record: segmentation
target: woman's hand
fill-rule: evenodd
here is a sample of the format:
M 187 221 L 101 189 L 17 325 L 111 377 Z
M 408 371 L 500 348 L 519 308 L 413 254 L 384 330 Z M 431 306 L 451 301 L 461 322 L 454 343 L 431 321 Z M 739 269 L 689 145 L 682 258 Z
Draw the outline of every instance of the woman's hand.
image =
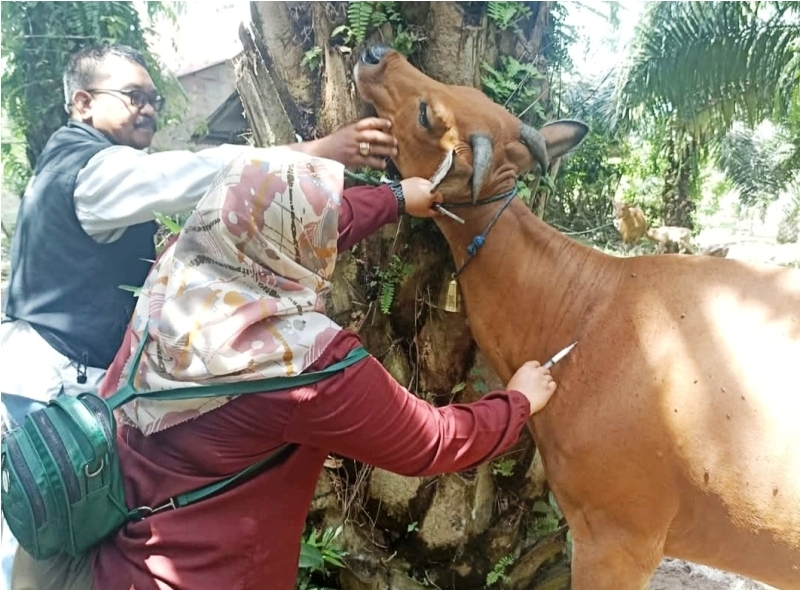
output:
M 506 389 L 520 391 L 530 401 L 530 411 L 531 415 L 543 409 L 555 391 L 556 385 L 549 370 L 540 365 L 539 361 L 528 361 L 521 366 L 510 379 Z
M 346 126 L 321 139 L 292 146 L 307 154 L 339 161 L 350 169 L 365 166 L 382 171 L 386 166 L 386 158 L 392 157 L 397 154 L 397 140 L 390 134 L 391 122 L 385 119 L 372 117 L 362 119 L 352 124 Z
M 441 193 L 431 193 L 430 190 L 432 185 L 429 180 L 417 177 L 413 177 L 405 179 L 400 182 L 405 198 L 405 209 L 407 214 L 416 217 L 434 217 L 440 215 L 434 208 L 434 204 L 443 202 Z

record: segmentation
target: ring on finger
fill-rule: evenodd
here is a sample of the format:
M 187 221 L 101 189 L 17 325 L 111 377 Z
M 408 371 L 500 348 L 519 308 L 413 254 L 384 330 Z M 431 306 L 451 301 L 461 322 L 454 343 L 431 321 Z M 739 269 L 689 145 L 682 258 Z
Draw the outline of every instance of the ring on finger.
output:
M 362 156 L 366 157 L 370 155 L 371 153 L 371 147 L 369 143 L 367 142 L 359 142 L 358 147 L 359 145 L 359 152 Z

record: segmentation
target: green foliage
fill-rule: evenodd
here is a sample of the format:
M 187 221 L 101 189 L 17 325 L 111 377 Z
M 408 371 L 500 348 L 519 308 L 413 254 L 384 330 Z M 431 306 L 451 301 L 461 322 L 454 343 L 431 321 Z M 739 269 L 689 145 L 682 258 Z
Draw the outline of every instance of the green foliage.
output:
M 537 538 L 541 537 L 556 531 L 560 525 L 558 517 L 554 511 L 550 510 L 547 504 L 542 501 L 537 501 L 534 506 L 534 511 L 537 515 L 534 526 L 530 530 L 531 535 Z
M 171 235 L 176 235 L 180 233 L 182 226 L 183 225 L 176 220 L 159 212 L 153 212 L 155 219 L 165 227 L 169 231 Z
M 780 131 L 765 127 L 754 130 L 738 124 L 733 126 L 722 142 L 718 159 L 719 165 L 738 192 L 742 204 L 749 207 L 756 206 L 764 211 L 768 205 L 778 198 L 792 180 L 792 176 L 784 165 L 793 154 L 795 148 Z
M 347 7 L 347 19 L 352 38 L 357 44 L 363 42 L 370 31 L 375 28 L 379 27 L 388 22 L 396 25 L 402 22 L 400 14 L 396 7 L 394 2 L 382 2 L 350 1 Z
M 345 179 L 349 186 L 360 185 L 365 185 L 376 186 L 380 184 L 383 173 L 384 172 L 364 167 L 357 172 L 353 172 L 349 170 L 345 169 L 344 173 Z
M 301 65 L 307 66 L 310 70 L 315 71 L 319 68 L 321 62 L 322 48 L 319 46 L 314 46 L 313 48 L 305 52 L 302 60 L 301 61 Z M 330 37 L 334 37 L 333 32 Z
M 388 22 L 393 25 L 396 25 L 402 22 L 402 18 L 395 2 L 384 1 L 382 2 L 374 2 L 374 9 L 371 20 L 370 25 L 373 29 L 379 27 Z
M 796 45 L 800 35 L 800 21 L 787 15 L 791 12 L 797 17 L 798 9 L 793 3 L 697 2 L 649 3 L 637 29 L 626 68 L 622 71 L 617 84 L 617 118 L 630 123 L 645 116 L 658 119 L 674 114 L 682 129 L 699 139 L 710 136 L 721 136 L 737 118 L 753 125 L 767 116 L 784 112 L 796 87 L 800 66 Z
M 726 176 L 721 175 L 717 178 L 711 178 L 709 167 L 705 165 L 703 173 L 703 179 L 704 193 L 703 198 L 698 205 L 698 213 L 706 217 L 711 216 L 719 212 L 722 200 L 724 196 L 733 190 L 733 184 Z
M 340 524 L 337 528 L 328 527 L 320 537 L 317 529 L 312 529 L 301 541 L 301 548 L 298 566 L 299 570 L 296 585 L 296 590 L 328 590 L 327 588 L 321 587 L 312 582 L 312 575 L 318 573 L 324 576 L 330 575 L 333 569 L 345 567 L 343 559 L 348 553 L 335 544 L 336 539 L 341 535 L 343 528 Z
M 393 30 L 392 47 L 407 57 L 412 56 L 419 46 L 420 36 L 404 22 L 396 3 L 383 1 L 379 2 L 353 1 L 348 3 L 347 10 L 347 25 L 342 25 L 335 28 L 331 35 L 332 38 L 339 36 L 344 44 L 350 46 L 364 42 L 367 36 L 374 30 L 388 23 Z
M 3 187 L 18 195 L 23 194 L 28 180 L 32 173 L 31 165 L 28 159 L 26 151 L 26 141 L 19 128 L 8 128 L 4 126 L 0 148 L 2 163 L 2 169 Z
M 388 314 L 393 301 L 396 288 L 396 283 L 392 281 L 384 281 L 381 283 L 380 302 L 380 309 L 383 314 Z
M 482 395 L 488 392 L 489 388 L 484 379 L 484 374 L 482 370 L 477 367 L 473 367 L 469 372 L 469 376 L 473 378 L 472 387 L 475 392 Z
M 518 29 L 518 22 L 531 16 L 531 10 L 525 3 L 509 1 L 510 2 L 488 2 L 486 7 L 487 15 L 497 28 L 504 31 L 511 27 Z
M 529 535 L 535 539 L 541 538 L 560 529 L 563 515 L 551 491 L 548 495 L 548 501 L 538 500 L 534 503 L 532 510 L 535 516 L 534 522 L 532 526 L 529 530 Z
M 784 244 L 789 243 L 795 243 L 800 241 L 800 193 L 796 193 L 791 202 L 784 206 L 783 217 L 779 223 L 778 230 L 776 238 L 778 243 Z
M 407 533 L 417 532 L 419 529 L 419 525 L 417 521 L 414 521 L 407 526 Z
M 415 271 L 413 265 L 403 262 L 397 255 L 393 255 L 388 266 L 384 269 L 378 269 L 373 280 L 379 287 L 379 305 L 380 309 L 383 314 L 388 314 L 394 299 L 397 286 L 399 285 Z
M 374 9 L 374 2 L 354 1 L 348 3 L 347 12 L 347 16 L 349 25 L 356 43 L 361 43 L 365 39 L 367 31 L 369 27 Z
M 154 217 L 159 226 L 156 236 L 156 249 L 157 253 L 162 252 L 173 236 L 178 235 L 191 214 L 192 211 L 168 216 L 158 212 L 153 212 Z
M 479 379 L 474 381 L 472 385 L 474 391 L 481 395 L 488 393 L 489 389 L 487 384 L 483 380 Z
M 622 129 L 655 132 L 644 134 L 660 151 L 666 162 L 663 179 L 663 221 L 669 224 L 691 224 L 694 205 L 699 196 L 699 173 L 711 147 L 717 146 L 736 120 L 753 126 L 766 117 L 791 118 L 793 99 L 798 96 L 797 81 L 800 77 L 800 56 L 797 51 L 800 34 L 800 6 L 789 2 L 756 3 L 742 2 L 665 2 L 649 3 L 636 30 L 628 57 L 616 83 L 613 119 Z
M 612 224 L 612 201 L 620 190 L 625 175 L 633 176 L 628 181 L 637 181 L 642 176 L 649 176 L 650 170 L 631 170 L 627 167 L 633 158 L 640 158 L 645 151 L 631 149 L 628 142 L 613 135 L 605 124 L 605 110 L 609 95 L 586 83 L 573 83 L 563 95 L 564 103 L 572 116 L 582 120 L 588 124 L 591 130 L 578 149 L 562 158 L 560 171 L 544 209 L 544 217 L 550 224 L 571 234 L 601 244 L 620 238 Z M 659 186 L 657 182 L 655 189 L 658 195 Z
M 537 195 L 541 195 L 538 189 L 543 189 L 550 193 L 556 190 L 556 186 L 555 179 L 549 174 L 539 175 L 538 172 L 530 172 L 526 174 L 518 177 L 516 181 L 516 186 L 519 197 L 529 208 L 533 208 L 534 204 L 537 200 Z
M 509 56 L 500 56 L 498 68 L 494 68 L 491 64 L 484 62 L 481 66 L 485 73 L 482 77 L 482 85 L 484 93 L 495 102 L 501 104 L 513 114 L 521 118 L 530 110 L 535 114 L 539 121 L 546 120 L 546 115 L 542 101 L 544 76 L 533 63 L 525 63 Z
M 393 48 L 407 57 L 409 57 L 413 54 L 417 47 L 418 37 L 409 29 L 404 28 L 402 24 L 399 24 L 396 29 L 392 43 Z
M 201 138 L 206 136 L 209 132 L 209 128 L 207 120 L 201 119 L 196 125 L 192 133 L 192 137 L 196 137 Z
M 134 295 L 134 297 L 139 297 L 141 293 L 142 289 L 141 287 L 137 287 L 135 286 L 122 284 L 117 287 L 120 289 L 126 291 L 132 292 Z
M 490 587 L 498 582 L 508 579 L 506 572 L 507 568 L 514 563 L 515 559 L 513 555 L 506 555 L 497 562 L 492 570 L 486 575 L 486 586 Z
M 181 99 L 182 95 L 176 81 L 163 74 L 155 57 L 149 50 L 145 38 L 149 31 L 142 23 L 133 2 L 110 1 L 106 2 L 3 2 L 1 6 L 2 34 L 0 46 L 4 60 L 2 79 L 2 105 L 5 127 L 17 141 L 22 140 L 29 164 L 33 164 L 52 133 L 66 121 L 62 82 L 62 75 L 70 55 L 84 46 L 99 43 L 117 43 L 131 46 L 143 52 L 150 66 L 150 72 L 160 93 L 170 99 Z M 151 2 L 146 6 L 151 14 L 170 14 L 165 2 Z M 11 176 L 5 177 L 11 185 L 18 186 L 24 171 L 18 167 L 13 171 L 4 166 Z M 162 124 L 178 114 L 174 104 L 162 117 Z M 13 160 L 19 162 L 18 151 Z
M 576 33 L 567 23 L 568 4 L 563 2 L 554 2 L 551 7 L 549 17 L 545 26 L 545 37 L 548 41 L 540 50 L 540 56 L 548 65 L 548 70 L 567 72 L 572 70 L 573 64 L 569 52 L 569 48 L 576 40 Z M 605 2 L 604 5 L 611 7 L 616 2 Z M 582 6 L 591 6 L 588 2 Z M 613 17 L 608 19 L 613 23 Z M 609 10 L 613 13 L 613 8 Z
M 798 84 L 795 89 L 792 99 L 788 107 L 788 112 L 786 117 L 781 120 L 782 125 L 786 128 L 788 137 L 791 142 L 794 146 L 794 152 L 791 158 L 785 162 L 785 166 L 787 170 L 795 170 L 800 169 L 800 84 Z M 796 58 L 800 60 L 800 50 Z
M 491 471 L 493 475 L 497 476 L 510 477 L 513 473 L 514 468 L 518 462 L 514 459 L 510 458 L 495 459 L 491 464 Z
M 332 30 L 330 37 L 332 41 L 335 40 L 344 45 L 349 46 L 354 44 L 354 34 L 351 28 L 346 25 L 339 25 Z M 318 47 L 316 47 L 305 54 L 307 55 L 312 51 Z M 319 54 L 321 54 L 321 48 L 319 48 Z

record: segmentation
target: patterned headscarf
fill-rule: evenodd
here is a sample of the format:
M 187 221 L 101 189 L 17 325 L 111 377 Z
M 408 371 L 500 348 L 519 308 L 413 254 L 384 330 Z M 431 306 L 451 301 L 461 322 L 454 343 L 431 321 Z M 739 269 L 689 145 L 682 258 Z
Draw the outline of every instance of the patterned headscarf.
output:
M 316 360 L 341 328 L 323 314 L 337 255 L 338 221 L 343 183 L 343 166 L 333 161 L 314 158 L 283 148 L 252 150 L 232 162 L 217 178 L 191 215 L 175 242 L 168 248 L 153 267 L 143 287 L 132 320 L 134 350 L 146 326 L 151 339 L 145 347 L 135 383 L 137 389 L 158 390 L 213 383 L 234 382 L 299 374 Z M 123 407 L 124 419 L 149 435 L 211 411 L 234 399 L 230 397 L 173 401 L 137 400 Z

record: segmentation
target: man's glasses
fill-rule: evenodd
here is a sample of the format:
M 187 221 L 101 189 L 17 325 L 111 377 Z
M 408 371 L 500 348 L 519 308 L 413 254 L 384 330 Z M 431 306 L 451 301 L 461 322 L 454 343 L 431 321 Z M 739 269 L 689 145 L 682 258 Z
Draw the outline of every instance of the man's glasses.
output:
M 156 112 L 161 112 L 164 106 L 165 100 L 162 96 L 136 89 L 132 90 L 102 89 L 87 89 L 86 92 L 93 93 L 102 93 L 111 94 L 115 93 L 124 95 L 128 97 L 132 106 L 141 109 L 148 104 L 152 105 Z

